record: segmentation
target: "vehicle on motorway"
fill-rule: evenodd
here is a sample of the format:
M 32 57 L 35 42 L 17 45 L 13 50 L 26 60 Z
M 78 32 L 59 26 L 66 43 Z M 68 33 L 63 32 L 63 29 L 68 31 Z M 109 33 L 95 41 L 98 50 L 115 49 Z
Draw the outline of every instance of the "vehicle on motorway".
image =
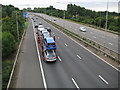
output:
M 50 33 L 45 29 L 41 31 L 41 33 L 42 35 L 48 33 Z
M 48 32 L 51 32 L 51 28 L 49 27 L 46 28 Z
M 55 21 L 56 21 L 56 19 L 52 19 Z
M 38 28 L 38 30 L 42 31 L 42 30 L 46 29 L 42 26 L 44 25 L 39 25 Z
M 84 27 L 80 27 L 79 30 L 85 32 L 86 32 L 86 28 Z
M 37 26 L 39 27 L 38 28 L 36 33 L 37 35 L 37 39 L 39 48 L 41 55 L 42 60 L 47 61 L 51 61 L 49 62 L 54 61 L 56 61 L 57 57 L 56 53 L 56 49 L 55 36 L 51 37 L 50 35 L 50 31 L 49 33 L 47 29 L 51 29 L 49 28 L 44 28 L 42 24 L 41 24 Z
M 38 28 L 38 24 L 37 25 L 36 23 L 35 28 Z
M 44 33 L 43 36 L 44 39 L 51 36 L 50 35 L 49 33 L 48 33 Z
M 44 55 L 44 60 L 48 62 L 48 61 L 51 62 L 56 61 L 57 60 L 57 56 L 54 50 L 45 50 Z
M 56 48 L 56 46 L 55 41 L 53 37 L 48 37 L 44 39 L 44 45 L 47 50 L 55 50 Z

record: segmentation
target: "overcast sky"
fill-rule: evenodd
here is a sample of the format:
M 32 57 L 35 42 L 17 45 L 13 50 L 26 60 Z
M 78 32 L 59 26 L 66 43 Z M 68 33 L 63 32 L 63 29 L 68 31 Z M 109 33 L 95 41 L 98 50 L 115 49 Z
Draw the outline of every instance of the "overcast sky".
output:
M 86 7 L 85 8 L 97 11 L 105 11 L 107 7 L 107 4 L 108 0 L 0 0 L 0 4 L 7 5 L 11 4 L 12 5 L 21 9 L 25 8 L 30 7 L 33 9 L 35 7 L 47 7 L 51 5 L 58 9 L 66 10 L 67 6 L 67 4 L 71 4 L 70 3 L 78 5 L 82 7 Z M 118 12 L 118 3 L 120 0 L 109 0 L 109 6 L 108 10 L 112 12 L 113 11 Z

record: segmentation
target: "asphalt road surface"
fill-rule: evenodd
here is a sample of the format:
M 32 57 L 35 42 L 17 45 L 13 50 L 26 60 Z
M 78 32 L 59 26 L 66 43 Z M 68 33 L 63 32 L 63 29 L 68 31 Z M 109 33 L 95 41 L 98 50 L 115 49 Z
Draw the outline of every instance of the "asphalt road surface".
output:
M 13 87 L 16 88 L 42 88 L 44 87 L 43 84 L 41 72 L 39 64 L 38 59 L 36 48 L 35 43 L 33 32 L 32 23 L 30 19 L 29 21 L 28 30 L 27 28 L 26 33 L 24 38 L 23 43 L 21 47 L 20 53 L 18 58 L 19 64 L 18 72 L 17 76 L 18 75 L 17 77 L 16 86 Z
M 67 29 L 78 34 L 83 37 L 87 38 L 93 41 L 98 43 L 99 44 L 108 48 L 109 49 L 114 51 L 118 53 L 118 35 L 117 35 L 110 33 L 106 32 L 96 29 L 86 26 L 75 23 L 61 19 L 46 15 L 44 14 L 36 13 L 34 14 L 39 15 L 43 17 L 44 17 L 44 18 L 49 20 Z M 82 32 L 78 29 L 82 26 L 85 27 L 87 30 L 87 32 Z M 54 21 L 55 20 L 57 21 Z
M 52 29 L 52 33 L 56 36 L 57 50 L 57 54 L 59 58 L 55 63 L 47 63 L 42 60 L 43 69 L 46 82 L 48 88 L 118 88 L 118 71 L 109 65 L 104 62 L 99 58 L 91 53 L 91 52 L 87 50 L 82 46 L 77 43 L 71 39 L 55 28 L 51 25 L 46 22 L 40 18 L 38 16 L 38 18 L 34 24 L 32 25 L 39 24 L 40 21 L 42 23 L 44 27 L 49 27 Z M 34 16 L 30 16 L 31 19 Z M 32 30 L 32 27 L 29 29 Z M 40 76 L 38 79 L 41 78 Z M 34 18 L 36 18 L 35 16 Z

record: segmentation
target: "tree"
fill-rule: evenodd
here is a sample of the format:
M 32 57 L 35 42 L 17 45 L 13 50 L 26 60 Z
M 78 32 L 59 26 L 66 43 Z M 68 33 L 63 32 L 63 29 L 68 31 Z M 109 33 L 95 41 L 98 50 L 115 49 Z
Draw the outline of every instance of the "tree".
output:
M 2 35 L 2 57 L 4 58 L 11 54 L 14 50 L 15 52 L 16 47 L 16 43 L 13 35 L 9 32 L 3 32 Z

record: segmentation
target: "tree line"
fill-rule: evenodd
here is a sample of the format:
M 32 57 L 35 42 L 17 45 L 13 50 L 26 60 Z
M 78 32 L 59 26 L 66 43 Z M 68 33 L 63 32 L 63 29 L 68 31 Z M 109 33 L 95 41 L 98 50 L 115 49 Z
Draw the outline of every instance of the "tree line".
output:
M 106 16 L 106 11 L 93 11 L 89 9 L 85 9 L 84 7 L 78 6 L 74 4 L 68 4 L 67 6 L 67 10 L 63 10 L 57 9 L 52 6 L 50 6 L 46 8 L 34 8 L 32 11 L 31 8 L 27 8 L 28 11 L 30 11 L 38 13 L 44 13 L 51 16 L 54 16 L 62 18 L 64 17 L 64 12 L 65 14 L 65 18 L 68 19 L 78 22 L 79 22 L 92 25 L 102 28 L 105 28 Z M 120 19 L 119 14 L 115 12 L 108 12 L 108 29 L 113 31 L 120 32 L 119 27 L 118 19 Z
M 16 19 L 18 22 L 18 26 L 19 38 L 21 38 L 23 31 L 24 20 L 22 11 L 12 5 L 2 5 L 2 18 L 0 19 L 2 22 L 2 58 L 4 59 L 8 57 L 9 55 L 15 51 L 16 51 L 19 41 L 17 38 L 18 38 L 17 33 L 17 26 L 16 22 L 17 24 Z

